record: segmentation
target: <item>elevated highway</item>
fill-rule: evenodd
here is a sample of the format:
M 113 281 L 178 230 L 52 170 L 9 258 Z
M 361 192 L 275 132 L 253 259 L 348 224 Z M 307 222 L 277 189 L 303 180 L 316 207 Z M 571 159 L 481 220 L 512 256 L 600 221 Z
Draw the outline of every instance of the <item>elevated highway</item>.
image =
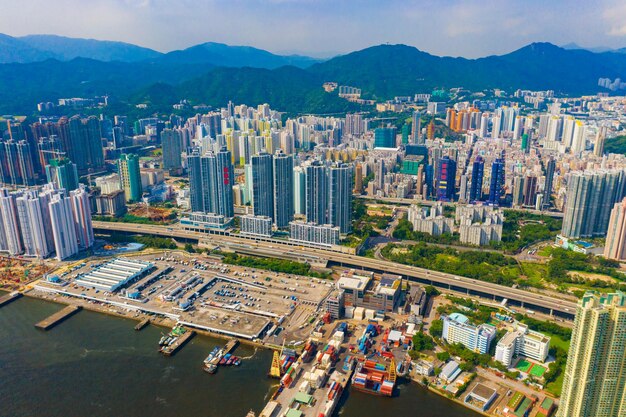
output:
M 496 301 L 508 300 L 508 305 L 541 312 L 571 320 L 574 316 L 577 304 L 570 300 L 464 277 L 401 264 L 393 262 L 369 258 L 329 249 L 306 247 L 299 243 L 272 239 L 245 237 L 224 232 L 214 233 L 207 233 L 185 230 L 177 225 L 165 226 L 93 221 L 94 230 L 113 232 L 122 232 L 174 238 L 195 240 L 227 248 L 238 253 L 287 259 L 299 259 L 313 263 L 317 260 L 351 268 L 364 269 L 401 275 L 412 281 L 431 285 L 485 298 L 490 298 Z

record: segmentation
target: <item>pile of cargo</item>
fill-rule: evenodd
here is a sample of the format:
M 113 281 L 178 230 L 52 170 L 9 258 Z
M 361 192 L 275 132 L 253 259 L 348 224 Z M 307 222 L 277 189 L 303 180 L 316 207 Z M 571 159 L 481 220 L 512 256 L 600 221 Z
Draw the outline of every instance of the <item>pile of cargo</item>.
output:
M 316 356 L 316 362 L 326 369 L 336 362 L 338 353 L 340 348 L 341 342 L 336 340 L 332 340 L 326 345 L 325 345 L 324 349 L 318 352 Z
M 297 357 L 296 353 L 294 350 L 285 348 L 282 353 L 280 357 L 280 362 L 281 374 L 283 374 L 284 375 L 291 365 L 291 364 L 295 362 Z
M 328 399 L 329 401 L 333 401 L 341 392 L 342 388 L 340 384 L 336 381 L 333 381 L 330 386 L 328 393 Z
M 363 333 L 363 334 L 359 340 L 359 351 L 363 354 L 367 353 L 367 351 L 372 345 L 372 339 L 377 336 L 380 330 L 380 326 L 376 325 L 370 323 L 366 328 Z
M 280 382 L 281 386 L 286 387 L 284 388 L 290 387 L 293 382 L 297 377 L 300 371 L 299 365 L 301 365 L 297 362 L 293 362 L 286 371 L 282 378 Z
M 327 375 L 323 369 L 316 369 L 309 372 L 305 372 L 303 376 L 303 380 L 309 381 L 312 388 L 316 389 L 320 388 L 324 385 Z
M 356 389 L 377 395 L 392 396 L 395 383 L 386 365 L 369 360 L 365 360 L 364 362 L 359 364 L 353 377 L 352 382 L 352 386 Z
M 316 346 L 315 342 L 314 342 L 310 340 L 305 343 L 301 356 L 302 363 L 303 362 L 308 362 L 315 356 Z

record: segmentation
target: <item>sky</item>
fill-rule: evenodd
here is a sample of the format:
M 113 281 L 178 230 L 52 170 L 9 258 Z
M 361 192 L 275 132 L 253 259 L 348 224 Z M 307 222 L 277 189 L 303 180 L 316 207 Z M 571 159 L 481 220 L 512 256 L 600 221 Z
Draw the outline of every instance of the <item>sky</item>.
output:
M 13 36 L 32 34 L 47 34 L 128 42 L 165 52 L 209 41 L 258 47 L 277 53 L 295 53 L 326 57 L 384 43 L 403 43 L 437 55 L 476 57 L 506 53 L 533 42 L 547 41 L 560 45 L 574 42 L 585 47 L 601 46 L 615 48 L 626 47 L 626 1 L 620 0 L 210 0 L 0 0 L 0 32 Z

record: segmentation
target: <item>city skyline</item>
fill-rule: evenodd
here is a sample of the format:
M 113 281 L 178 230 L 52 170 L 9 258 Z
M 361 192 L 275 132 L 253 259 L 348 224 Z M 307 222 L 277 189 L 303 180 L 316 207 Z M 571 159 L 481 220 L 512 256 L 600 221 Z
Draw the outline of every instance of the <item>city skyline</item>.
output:
M 555 2 L 548 4 L 536 1 L 520 4 L 510 1 L 485 3 L 448 1 L 442 3 L 429 1 L 385 2 L 384 7 L 373 1 L 341 2 L 297 0 L 278 0 L 243 2 L 228 2 L 217 0 L 200 4 L 179 0 L 174 4 L 160 0 L 99 0 L 87 3 L 68 0 L 53 5 L 39 0 L 27 0 L 12 12 L 9 4 L 0 19 L 3 32 L 11 36 L 48 33 L 63 36 L 128 42 L 163 52 L 181 49 L 205 42 L 216 42 L 257 47 L 281 54 L 302 54 L 320 58 L 326 58 L 386 42 L 407 44 L 436 55 L 462 56 L 472 58 L 508 52 L 533 42 L 545 41 L 561 45 L 574 43 L 587 47 L 626 48 L 626 6 L 615 0 L 603 0 L 599 2 Z M 234 21 L 244 30 L 231 30 Z M 321 22 L 325 28 L 323 32 L 318 30 Z M 116 28 L 114 37 L 110 30 Z M 539 13 L 527 13 L 532 9 Z

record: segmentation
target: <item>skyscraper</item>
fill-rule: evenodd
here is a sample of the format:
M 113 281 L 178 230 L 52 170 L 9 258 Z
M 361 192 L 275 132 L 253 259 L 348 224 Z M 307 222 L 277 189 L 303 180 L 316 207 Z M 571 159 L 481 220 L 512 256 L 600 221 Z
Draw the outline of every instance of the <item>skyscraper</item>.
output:
M 306 216 L 307 222 L 313 222 L 321 225 L 327 223 L 328 217 L 327 213 L 328 207 L 328 181 L 326 173 L 326 168 L 320 161 L 315 161 L 306 167 Z
M 609 259 L 620 260 L 626 259 L 626 199 L 625 199 L 615 204 L 610 217 L 607 234 L 604 253 L 604 257 Z
M 456 162 L 447 155 L 439 160 L 439 164 L 437 172 L 437 200 L 442 201 L 453 201 L 455 193 L 456 169 Z
M 472 203 L 482 200 L 482 192 L 484 173 L 484 161 L 481 156 L 477 156 L 472 166 L 472 173 L 470 190 L 469 197 L 469 202 Z
M 535 205 L 536 200 L 537 196 L 537 177 L 533 175 L 529 175 L 525 177 L 524 186 L 524 200 L 523 202 L 524 206 L 531 206 Z
M 36 179 L 31 151 L 29 143 L 24 140 L 20 141 L 9 140 L 4 142 L 0 142 L 0 182 L 9 185 L 17 186 L 18 185 L 34 185 Z
M 551 157 L 548 162 L 546 166 L 545 182 L 543 194 L 543 201 L 542 203 L 543 209 L 548 209 L 551 204 L 551 198 L 554 176 L 556 165 L 556 161 Z
M 363 166 L 359 163 L 358 162 L 355 166 L 354 183 L 354 192 L 357 194 L 361 194 L 363 189 Z
M 98 171 L 104 169 L 104 161 L 100 121 L 96 116 L 91 116 L 86 119 L 81 119 L 78 115 L 69 119 L 68 126 L 67 137 L 65 137 L 65 146 L 63 150 L 66 152 L 70 160 L 76 163 L 79 174 L 85 174 L 89 172 Z
M 77 233 L 78 245 L 80 249 L 86 249 L 94 245 L 94 237 L 91 219 L 91 207 L 89 199 L 89 195 L 82 184 L 79 188 L 70 192 L 70 197 L 72 206 L 72 210 Z
M 352 208 L 352 167 L 347 164 L 337 164 L 330 167 L 329 172 L 329 208 L 328 212 L 329 218 L 328 222 L 334 226 L 339 226 L 341 233 L 347 233 L 351 231 Z
M 299 166 L 294 168 L 294 210 L 294 214 L 305 215 L 306 213 L 306 169 Z
M 69 192 L 78 188 L 78 176 L 76 164 L 72 163 L 68 158 L 60 158 L 58 159 L 51 159 L 45 169 L 48 183 L 54 183 L 56 187 L 65 189 Z
M 252 196 L 253 212 L 255 216 L 266 216 L 273 219 L 274 215 L 273 168 L 272 156 L 264 151 L 261 152 L 251 157 L 252 177 Z
M 394 127 L 375 128 L 374 135 L 374 147 L 377 148 L 396 148 L 396 128 Z
M 17 255 L 23 253 L 23 248 L 20 229 L 15 195 L 7 189 L 0 189 L 0 220 L 2 223 L 3 235 L 1 247 L 11 255 Z
M 277 228 L 285 228 L 289 226 L 289 222 L 293 220 L 294 212 L 294 169 L 293 158 L 280 150 L 275 153 L 273 160 L 273 183 L 274 223 Z
M 500 205 L 502 198 L 504 194 L 505 174 L 505 162 L 503 158 L 497 158 L 492 164 L 491 170 L 490 187 L 489 194 L 488 203 L 494 205 Z
M 140 202 L 143 194 L 140 170 L 139 165 L 139 156 L 134 154 L 122 154 L 118 162 L 118 171 L 122 187 L 125 192 L 127 202 Z
M 220 151 L 216 153 L 209 151 L 204 156 L 200 156 L 199 152 L 195 151 L 187 157 L 188 161 L 190 188 L 190 199 L 191 211 L 196 212 L 211 213 L 221 215 L 228 218 L 232 218 L 234 214 L 233 199 L 233 194 L 232 189 L 234 177 L 230 151 L 223 146 Z
M 50 215 L 56 255 L 56 259 L 62 260 L 72 256 L 78 252 L 78 242 L 72 209 L 71 198 L 64 193 L 57 193 L 52 196 L 49 205 Z
M 607 129 L 606 126 L 603 126 L 598 129 L 598 131 L 596 135 L 594 146 L 594 155 L 601 158 L 604 153 L 604 148 L 606 137 L 606 133 Z
M 421 111 L 415 111 L 412 116 L 412 143 L 419 144 L 423 144 L 424 142 L 421 132 Z
M 163 157 L 163 170 L 178 170 L 182 168 L 182 159 L 181 154 L 183 150 L 183 145 L 182 136 L 179 130 L 165 129 L 161 132 L 161 138 Z
M 624 370 L 626 362 L 626 297 L 622 292 L 604 295 L 588 292 L 578 303 L 567 360 L 561 397 L 557 417 L 614 417 L 626 415 L 626 374 Z
M 53 250 L 53 242 L 45 233 L 51 231 L 46 229 L 48 211 L 47 202 L 45 198 L 40 199 L 36 189 L 30 189 L 25 191 L 15 199 L 20 225 L 20 229 L 26 257 L 27 256 L 47 257 Z
M 575 172 L 568 174 L 568 179 L 562 231 L 562 235 L 573 238 L 600 236 L 604 235 L 607 230 L 611 211 L 615 203 L 623 199 L 625 192 L 625 176 L 624 171 L 614 170 L 597 170 L 599 171 Z

